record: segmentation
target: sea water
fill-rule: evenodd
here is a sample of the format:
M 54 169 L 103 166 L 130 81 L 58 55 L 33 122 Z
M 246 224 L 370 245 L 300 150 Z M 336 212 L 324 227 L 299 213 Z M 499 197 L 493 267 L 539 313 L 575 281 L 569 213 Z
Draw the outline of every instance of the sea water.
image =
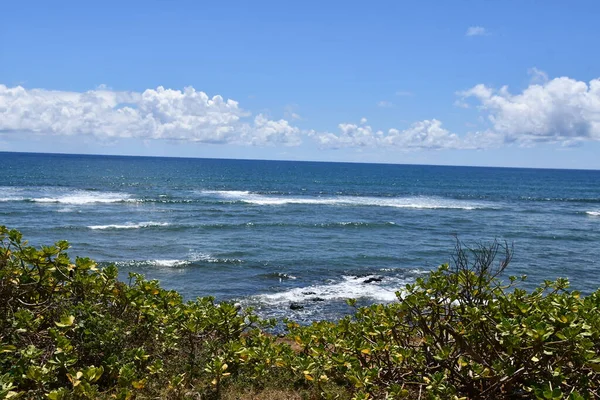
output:
M 291 317 L 303 321 L 339 317 L 350 311 L 344 300 L 355 297 L 362 304 L 397 301 L 395 292 L 439 265 L 451 261 L 456 237 L 470 246 L 496 239 L 514 245 L 514 257 L 507 274 L 529 276 L 525 286 L 530 289 L 544 280 L 567 276 L 574 287 L 586 294 L 600 288 L 600 171 L 302 162 L 0 153 L 0 224 L 20 230 L 33 246 L 46 245 L 65 238 L 71 243 L 70 256 L 90 256 L 102 265 L 113 263 L 119 267 L 122 279 L 127 279 L 128 272 L 139 272 L 190 299 L 208 295 L 254 307 L 264 317 Z M 291 311 L 290 303 L 298 303 L 304 308 Z

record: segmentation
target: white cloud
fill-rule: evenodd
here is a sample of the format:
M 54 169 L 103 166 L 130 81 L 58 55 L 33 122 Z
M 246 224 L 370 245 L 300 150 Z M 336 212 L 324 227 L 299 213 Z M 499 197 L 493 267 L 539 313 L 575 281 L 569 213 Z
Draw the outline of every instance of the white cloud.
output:
M 381 108 L 389 108 L 393 107 L 393 105 L 392 103 L 388 101 L 382 100 L 377 103 L 377 106 Z
M 489 119 L 492 134 L 504 136 L 504 142 L 517 142 L 522 145 L 528 145 L 537 142 L 558 142 L 566 145 L 587 140 L 600 140 L 600 79 L 591 80 L 589 84 L 566 77 L 559 77 L 540 84 L 532 84 L 519 94 L 512 95 L 505 85 L 497 91 L 482 84 L 460 93 L 463 100 L 473 98 L 478 101 L 478 107 Z
M 441 121 L 434 119 L 419 121 L 404 129 L 377 130 L 363 116 L 358 123 L 341 123 L 335 133 L 301 129 L 289 122 L 300 118 L 291 105 L 285 109 L 284 119 L 273 119 L 264 114 L 253 114 L 241 108 L 237 102 L 217 96 L 210 97 L 205 93 L 189 87 L 179 91 L 160 87 L 139 92 L 115 91 L 104 85 L 86 92 L 73 92 L 0 86 L 0 139 L 7 143 L 17 138 L 22 139 L 32 134 L 69 136 L 84 140 L 96 138 L 112 144 L 125 137 L 148 142 L 158 139 L 191 142 L 261 146 L 269 145 L 294 146 L 301 144 L 302 139 L 309 137 L 323 148 L 384 148 L 406 150 L 439 149 L 479 149 L 497 147 L 512 143 L 526 146 L 541 142 L 571 145 L 586 141 L 600 141 L 600 78 L 587 83 L 566 77 L 551 79 L 541 70 L 533 68 L 529 72 L 533 82 L 521 92 L 512 94 L 506 86 L 496 89 L 480 84 L 458 94 L 456 105 L 460 107 L 472 106 L 480 112 L 480 130 L 459 136 L 443 127 Z M 392 103 L 382 102 L 381 107 Z
M 480 26 L 472 26 L 467 29 L 467 30 L 465 34 L 467 36 L 484 36 L 489 35 L 487 31 L 484 27 Z
M 288 121 L 281 119 L 277 121 L 270 120 L 261 113 L 255 117 L 253 125 L 243 125 L 242 128 L 241 142 L 254 145 L 263 145 L 267 143 L 272 144 L 281 144 L 291 146 L 299 145 L 301 143 L 300 136 L 301 132 L 299 128 L 290 125 Z
M 442 127 L 442 123 L 436 119 L 420 121 L 412 124 L 409 128 L 404 130 L 390 129 L 386 132 L 379 130 L 374 130 L 370 125 L 366 125 L 366 119 L 362 118 L 360 125 L 345 123 L 339 125 L 340 133 L 336 134 L 332 133 L 327 133 L 316 135 L 317 140 L 322 147 L 329 148 L 360 147 L 391 147 L 405 150 L 428 149 L 461 148 L 464 146 L 456 134 L 451 133 Z
M 412 96 L 413 94 L 413 93 L 409 91 L 405 91 L 399 90 L 401 91 L 396 91 L 395 95 L 396 94 L 398 96 Z
M 106 140 L 122 138 L 161 139 L 211 143 L 231 143 L 251 145 L 263 145 L 274 144 L 295 145 L 299 143 L 301 131 L 284 120 L 272 121 L 261 114 L 252 119 L 250 113 L 240 108 L 236 101 L 224 99 L 220 96 L 210 96 L 189 86 L 182 91 L 162 88 L 148 89 L 143 92 L 116 92 L 101 84 L 97 89 L 86 92 L 53 91 L 41 89 L 28 90 L 20 86 L 11 88 L 0 84 L 0 132 L 19 134 L 32 133 L 47 135 L 90 136 Z

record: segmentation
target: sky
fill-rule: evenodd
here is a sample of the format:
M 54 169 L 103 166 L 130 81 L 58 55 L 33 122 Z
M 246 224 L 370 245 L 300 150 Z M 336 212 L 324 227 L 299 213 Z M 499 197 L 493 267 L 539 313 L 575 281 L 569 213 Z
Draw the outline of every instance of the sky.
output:
M 0 151 L 136 155 L 491 166 L 600 169 L 600 56 L 598 52 L 600 1 L 554 0 L 452 1 L 224 1 L 35 1 L 3 1 L 0 12 Z

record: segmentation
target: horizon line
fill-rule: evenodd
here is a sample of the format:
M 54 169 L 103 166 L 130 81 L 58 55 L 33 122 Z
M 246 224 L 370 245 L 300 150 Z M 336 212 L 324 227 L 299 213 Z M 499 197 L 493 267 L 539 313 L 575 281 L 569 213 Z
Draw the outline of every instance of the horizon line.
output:
M 113 157 L 132 158 L 152 158 L 175 159 L 204 160 L 254 161 L 273 162 L 323 163 L 328 164 L 353 164 L 376 165 L 405 166 L 442 167 L 475 168 L 488 168 L 511 169 L 548 170 L 590 171 L 600 171 L 600 169 L 592 168 L 542 167 L 512 166 L 480 165 L 435 164 L 424 164 L 404 163 L 382 162 L 346 161 L 310 160 L 274 159 L 252 158 L 236 158 L 214 157 L 169 156 L 155 155 L 117 154 L 83 153 L 44 152 L 13 151 L 0 150 L 0 154 L 48 155 L 65 156 Z

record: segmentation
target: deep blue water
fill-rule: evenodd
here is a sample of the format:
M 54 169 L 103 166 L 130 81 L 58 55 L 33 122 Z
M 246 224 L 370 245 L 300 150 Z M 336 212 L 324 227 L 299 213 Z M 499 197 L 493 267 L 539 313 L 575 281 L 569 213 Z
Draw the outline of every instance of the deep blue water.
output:
M 300 319 L 337 317 L 348 311 L 343 299 L 355 296 L 363 303 L 393 301 L 394 292 L 427 271 L 451 259 L 456 234 L 466 244 L 499 239 L 514 243 L 515 255 L 508 274 L 529 276 L 529 286 L 561 276 L 570 278 L 573 287 L 586 293 L 600 287 L 599 255 L 600 233 L 600 171 L 519 169 L 300 162 L 0 153 L 0 224 L 21 230 L 33 245 L 49 244 L 63 238 L 71 242 L 70 256 L 89 256 L 101 263 L 116 262 L 125 276 L 131 270 L 159 280 L 165 288 L 178 290 L 188 298 L 211 295 L 219 299 L 234 299 L 253 306 L 264 316 L 293 316 Z M 288 309 L 292 300 L 306 305 L 300 312 Z M 383 277 L 381 282 L 363 283 L 372 276 Z

